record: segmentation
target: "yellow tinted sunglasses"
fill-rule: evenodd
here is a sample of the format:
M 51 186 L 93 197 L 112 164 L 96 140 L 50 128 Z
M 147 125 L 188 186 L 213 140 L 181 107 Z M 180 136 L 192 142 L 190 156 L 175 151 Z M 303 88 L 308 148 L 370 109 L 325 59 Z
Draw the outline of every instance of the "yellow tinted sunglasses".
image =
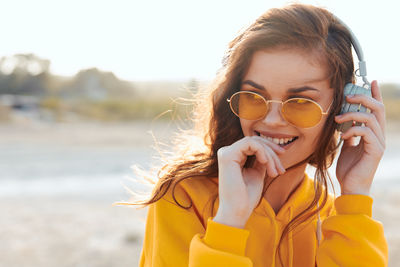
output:
M 304 128 L 310 128 L 317 125 L 321 120 L 323 115 L 327 115 L 332 104 L 332 102 L 325 113 L 319 104 L 312 100 L 304 98 L 291 98 L 285 101 L 273 100 L 267 100 L 261 95 L 257 93 L 249 91 L 240 91 L 235 93 L 227 100 L 233 113 L 240 118 L 248 120 L 258 120 L 264 118 L 269 111 L 270 103 L 278 103 L 282 104 L 281 113 L 285 120 L 289 123 L 297 127 Z

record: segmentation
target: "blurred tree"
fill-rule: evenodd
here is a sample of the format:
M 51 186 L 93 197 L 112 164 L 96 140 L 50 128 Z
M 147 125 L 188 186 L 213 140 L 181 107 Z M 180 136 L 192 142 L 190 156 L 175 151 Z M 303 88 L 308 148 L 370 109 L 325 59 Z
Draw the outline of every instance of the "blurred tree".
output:
M 396 98 L 400 98 L 400 84 L 392 83 L 384 83 L 380 85 L 380 90 L 381 88 L 383 98 L 385 99 Z
M 135 91 L 133 85 L 128 82 L 120 80 L 111 72 L 107 72 L 101 71 L 96 68 L 90 68 L 78 72 L 69 82 L 64 84 L 60 91 L 60 95 L 63 99 L 76 100 L 84 100 L 102 101 L 111 98 L 122 98 L 120 99 L 133 98 L 135 95 Z
M 385 105 L 386 118 L 389 120 L 394 121 L 400 122 L 400 84 L 390 83 L 384 83 L 380 85 L 381 92 L 382 90 L 383 101 Z
M 48 87 L 50 61 L 46 59 L 43 59 L 33 54 L 17 54 L 12 56 L 4 57 L 0 58 L 0 94 L 6 94 L 29 95 L 42 96 L 46 94 Z
M 34 76 L 38 75 L 42 73 L 48 73 L 49 71 L 50 61 L 46 59 L 43 59 L 33 54 L 16 54 L 9 57 L 2 57 L 0 60 L 0 71 L 5 74 L 10 74 L 12 73 L 22 75 L 30 75 Z

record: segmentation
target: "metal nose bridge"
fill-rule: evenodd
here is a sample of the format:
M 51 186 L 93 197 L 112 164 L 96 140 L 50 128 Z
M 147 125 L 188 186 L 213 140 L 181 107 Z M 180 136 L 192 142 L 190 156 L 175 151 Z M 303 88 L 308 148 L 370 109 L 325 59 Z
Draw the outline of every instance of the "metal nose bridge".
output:
M 284 102 L 285 101 L 275 100 L 265 100 L 268 105 L 270 102 L 283 104 Z
M 265 98 L 265 101 L 267 105 L 267 106 L 271 103 L 276 103 L 281 104 L 281 108 L 282 108 L 282 106 L 284 103 L 284 101 L 276 100 L 266 100 Z M 268 112 L 270 109 L 271 108 L 268 108 Z M 279 109 L 280 113 L 281 111 L 281 109 Z
M 268 113 L 269 115 L 272 109 L 272 104 L 270 107 L 270 103 L 276 103 L 280 104 L 280 107 L 278 109 L 278 113 L 281 118 L 283 118 L 283 120 L 287 120 L 284 117 L 282 110 L 284 102 L 285 101 L 277 100 L 268 100 L 264 99 L 267 105 L 267 111 L 265 115 L 264 116 L 264 120 L 268 115 Z

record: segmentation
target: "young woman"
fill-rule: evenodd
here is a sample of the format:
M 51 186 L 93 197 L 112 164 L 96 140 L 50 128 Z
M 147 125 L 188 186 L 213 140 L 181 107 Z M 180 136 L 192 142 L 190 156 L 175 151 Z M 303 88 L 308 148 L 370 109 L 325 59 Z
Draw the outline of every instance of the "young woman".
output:
M 346 98 L 347 102 L 361 104 L 369 109 L 371 113 L 351 112 L 338 116 L 343 102 L 343 89 L 346 83 L 355 83 L 350 33 L 332 14 L 323 9 L 306 5 L 295 4 L 282 8 L 269 10 L 232 41 L 225 57 L 223 67 L 210 91 L 209 97 L 199 102 L 195 129 L 202 139 L 188 138 L 182 150 L 176 159 L 161 170 L 152 195 L 144 204 L 149 206 L 146 230 L 140 266 L 353 266 L 387 266 L 387 245 L 381 224 L 371 218 L 372 197 L 368 196 L 374 175 L 385 148 L 385 118 L 381 95 L 376 80 L 371 84 L 372 96 L 352 95 Z M 336 198 L 328 193 L 328 169 L 334 158 L 339 151 L 336 172 L 342 195 Z M 336 126 L 347 121 L 360 122 L 363 126 L 354 125 L 339 137 Z M 316 168 L 315 178 L 308 177 L 304 170 L 308 164 Z M 354 141 L 354 136 L 362 137 L 358 145 Z M 340 151 L 339 144 L 342 139 L 343 145 Z

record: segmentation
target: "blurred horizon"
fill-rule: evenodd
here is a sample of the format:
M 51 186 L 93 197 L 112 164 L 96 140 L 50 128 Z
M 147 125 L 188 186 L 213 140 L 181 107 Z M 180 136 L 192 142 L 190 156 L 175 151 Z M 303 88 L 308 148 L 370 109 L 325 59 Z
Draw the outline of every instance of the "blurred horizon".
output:
M 179 120 L 184 121 L 190 118 L 195 104 L 192 100 L 195 94 L 206 87 L 211 81 L 201 81 L 194 79 L 183 81 L 151 81 L 143 82 L 121 80 L 112 72 L 106 72 L 96 68 L 83 69 L 73 76 L 57 76 L 50 72 L 50 60 L 41 58 L 33 54 L 17 54 L 10 57 L 0 57 L 0 122 L 16 122 L 22 117 L 32 121 L 55 122 L 79 122 L 91 120 L 105 122 L 116 121 L 125 122 L 133 120 L 153 120 L 157 118 L 163 120 Z M 400 83 L 380 83 L 386 109 L 387 120 L 400 122 Z

